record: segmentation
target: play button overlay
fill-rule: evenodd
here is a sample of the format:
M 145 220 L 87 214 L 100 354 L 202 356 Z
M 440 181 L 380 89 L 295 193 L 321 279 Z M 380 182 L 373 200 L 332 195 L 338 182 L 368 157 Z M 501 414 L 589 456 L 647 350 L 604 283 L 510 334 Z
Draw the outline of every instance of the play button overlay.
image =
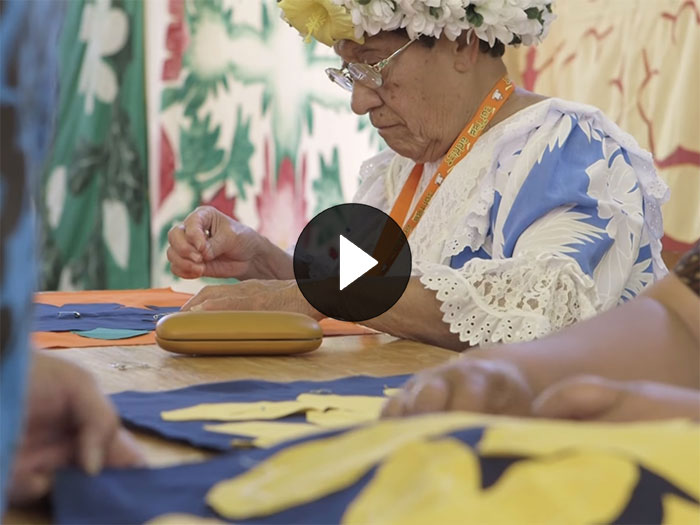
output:
M 339 273 L 339 289 L 341 291 L 365 274 L 371 269 L 378 265 L 378 261 L 359 248 L 354 244 L 342 235 L 339 235 L 339 242 L 340 246 L 339 255 L 340 264 Z
M 312 219 L 303 230 L 296 244 L 293 261 L 295 277 L 302 294 L 313 307 L 326 316 L 345 321 L 360 322 L 379 316 L 391 308 L 401 298 L 411 276 L 411 253 L 406 237 L 398 224 L 382 211 L 364 204 L 342 204 L 325 210 Z

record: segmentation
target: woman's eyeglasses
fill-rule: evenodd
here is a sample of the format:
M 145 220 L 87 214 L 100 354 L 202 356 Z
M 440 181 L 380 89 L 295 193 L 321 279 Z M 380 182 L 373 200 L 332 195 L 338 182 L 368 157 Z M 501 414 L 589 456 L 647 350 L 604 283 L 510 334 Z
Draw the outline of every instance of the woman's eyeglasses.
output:
M 379 89 L 383 84 L 383 79 L 380 72 L 397 56 L 416 40 L 410 40 L 388 57 L 372 65 L 360 63 L 350 63 L 341 69 L 333 68 L 327 68 L 325 71 L 331 81 L 348 91 L 352 92 L 355 82 L 357 82 L 370 89 Z

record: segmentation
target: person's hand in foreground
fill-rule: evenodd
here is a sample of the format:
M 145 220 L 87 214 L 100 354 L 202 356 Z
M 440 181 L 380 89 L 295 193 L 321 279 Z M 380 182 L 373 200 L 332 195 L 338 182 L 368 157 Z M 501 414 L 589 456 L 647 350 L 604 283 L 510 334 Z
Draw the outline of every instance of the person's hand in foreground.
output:
M 26 504 L 44 496 L 50 491 L 54 475 L 58 469 L 75 464 L 90 474 L 95 474 L 105 467 L 130 467 L 144 465 L 144 460 L 131 436 L 121 425 L 112 405 L 100 391 L 91 375 L 79 367 L 61 359 L 35 352 L 28 380 L 28 389 L 26 397 L 24 426 L 15 456 L 9 488 L 9 501 L 16 505 Z
M 515 415 L 529 415 L 533 398 L 533 393 L 526 379 L 517 366 L 502 360 L 492 360 L 461 357 L 439 366 L 417 374 L 407 382 L 397 394 L 388 400 L 383 410 L 382 417 L 397 417 L 418 414 L 447 411 L 463 411 Z
M 579 420 L 620 422 L 680 418 L 700 420 L 700 391 L 661 383 L 644 381 L 617 381 L 598 376 L 576 376 L 554 383 L 533 399 L 533 392 L 523 371 L 516 365 L 506 361 L 462 357 L 440 366 L 417 374 L 394 396 L 387 401 L 382 413 L 382 417 L 399 417 L 433 412 L 462 411 L 507 415 Z
M 682 418 L 700 420 L 700 391 L 658 383 L 639 381 L 615 381 L 597 376 L 577 376 L 554 384 L 539 395 L 533 404 L 533 415 L 539 417 L 599 421 L 613 421 L 617 422 Z
M 198 208 L 187 216 L 184 222 L 171 228 L 168 235 L 169 245 L 167 256 L 174 274 L 183 278 L 192 279 L 204 276 L 210 277 L 247 279 L 254 278 L 282 279 L 293 277 L 291 257 L 255 231 L 210 206 Z

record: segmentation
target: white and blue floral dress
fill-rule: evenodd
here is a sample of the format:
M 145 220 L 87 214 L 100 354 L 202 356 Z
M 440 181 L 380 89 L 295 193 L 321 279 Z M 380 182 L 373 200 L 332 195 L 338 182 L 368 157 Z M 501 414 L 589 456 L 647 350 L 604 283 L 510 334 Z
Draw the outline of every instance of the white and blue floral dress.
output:
M 655 172 L 651 156 L 596 108 L 551 98 L 525 108 L 487 131 L 441 186 L 409 241 L 413 257 L 413 272 L 427 288 L 437 293 L 446 324 L 468 345 L 534 339 L 607 309 L 638 295 L 645 286 L 667 273 L 660 255 L 662 230 L 661 205 L 668 197 L 668 189 Z M 415 164 L 388 149 L 363 164 L 356 200 L 388 212 Z M 426 164 L 416 196 L 420 195 L 439 164 Z

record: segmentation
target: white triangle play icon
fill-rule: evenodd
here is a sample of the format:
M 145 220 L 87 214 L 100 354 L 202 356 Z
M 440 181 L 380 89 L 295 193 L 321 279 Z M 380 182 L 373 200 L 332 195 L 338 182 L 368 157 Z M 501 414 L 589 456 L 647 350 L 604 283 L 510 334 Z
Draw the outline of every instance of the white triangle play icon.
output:
M 342 290 L 351 284 L 379 263 L 373 258 L 350 241 L 340 234 L 340 252 L 339 257 L 340 261 L 339 290 Z

